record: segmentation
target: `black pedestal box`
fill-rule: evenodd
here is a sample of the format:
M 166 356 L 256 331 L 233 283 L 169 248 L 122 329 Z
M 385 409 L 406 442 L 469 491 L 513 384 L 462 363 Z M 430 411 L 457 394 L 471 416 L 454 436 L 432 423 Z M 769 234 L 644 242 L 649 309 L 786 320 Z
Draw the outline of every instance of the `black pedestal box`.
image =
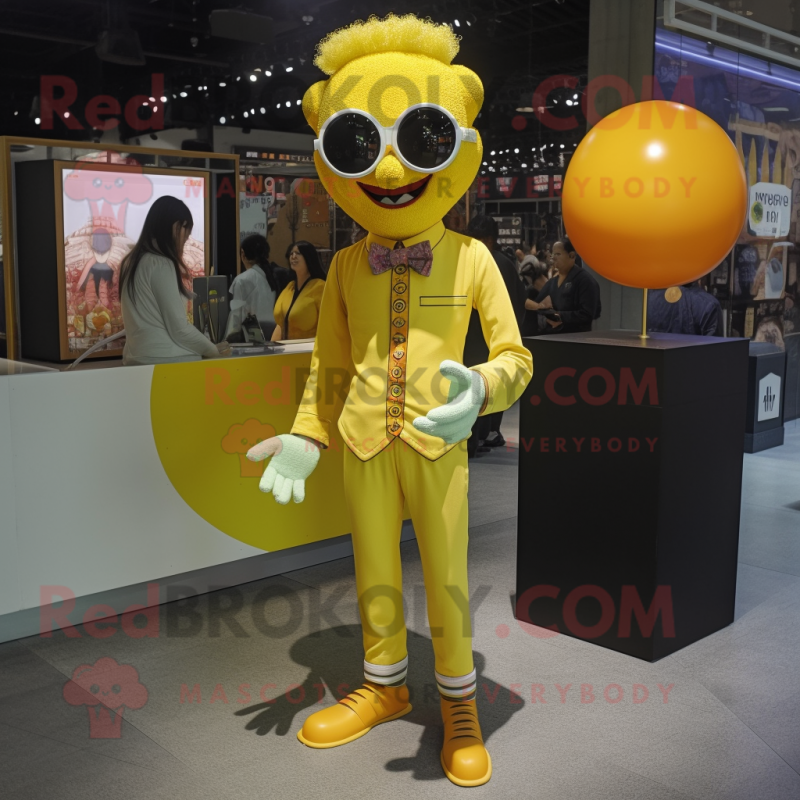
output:
M 748 399 L 745 440 L 745 452 L 750 453 L 758 452 L 784 444 L 784 392 L 786 385 L 786 352 L 775 344 L 750 342 L 749 349 Z
M 732 623 L 734 614 L 748 367 L 748 340 L 653 334 L 644 342 L 633 332 L 597 332 L 537 337 L 523 340 L 533 353 L 534 375 L 521 401 L 516 618 L 650 661 L 657 660 Z

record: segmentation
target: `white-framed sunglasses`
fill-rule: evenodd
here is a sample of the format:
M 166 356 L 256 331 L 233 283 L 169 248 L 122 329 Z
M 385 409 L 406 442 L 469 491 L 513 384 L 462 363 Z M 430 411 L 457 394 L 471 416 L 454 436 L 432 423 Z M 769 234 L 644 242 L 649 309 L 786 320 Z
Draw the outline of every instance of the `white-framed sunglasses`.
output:
M 432 174 L 449 166 L 456 157 L 462 141 L 477 143 L 476 129 L 462 127 L 448 110 L 436 104 L 420 103 L 411 106 L 402 113 L 390 127 L 383 126 L 369 113 L 360 109 L 349 108 L 336 112 L 325 121 L 313 146 L 331 171 L 343 178 L 359 178 L 367 175 L 373 171 L 390 145 L 398 159 L 409 169 Z

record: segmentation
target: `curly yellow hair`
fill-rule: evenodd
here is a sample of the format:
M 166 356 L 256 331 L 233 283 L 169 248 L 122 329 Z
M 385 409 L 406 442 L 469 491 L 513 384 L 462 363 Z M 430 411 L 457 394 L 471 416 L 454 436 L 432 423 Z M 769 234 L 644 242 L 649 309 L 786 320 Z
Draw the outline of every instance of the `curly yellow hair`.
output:
M 435 23 L 428 18 L 423 20 L 412 14 L 397 16 L 390 13 L 383 20 L 373 15 L 365 22 L 359 21 L 331 33 L 318 44 L 314 64 L 329 76 L 354 59 L 367 55 L 385 52 L 395 52 L 414 53 L 427 56 L 449 65 L 459 51 L 459 38 L 448 25 Z

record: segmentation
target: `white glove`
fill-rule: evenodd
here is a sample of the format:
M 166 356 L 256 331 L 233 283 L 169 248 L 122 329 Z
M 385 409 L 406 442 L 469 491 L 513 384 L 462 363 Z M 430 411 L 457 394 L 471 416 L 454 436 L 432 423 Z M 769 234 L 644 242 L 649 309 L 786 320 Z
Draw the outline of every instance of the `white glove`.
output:
M 271 461 L 260 480 L 259 489 L 266 493 L 272 492 L 277 502 L 285 506 L 293 496 L 294 503 L 302 503 L 305 497 L 305 481 L 317 466 L 320 455 L 318 445 L 302 437 L 290 434 L 284 434 L 266 440 L 256 445 L 245 454 L 249 460 L 256 462 L 272 457 Z
M 448 444 L 454 444 L 468 438 L 484 402 L 486 389 L 483 378 L 479 373 L 451 360 L 444 360 L 440 366 L 440 373 L 451 381 L 446 404 L 433 409 L 425 416 L 413 420 L 414 427 L 427 434 L 441 438 Z

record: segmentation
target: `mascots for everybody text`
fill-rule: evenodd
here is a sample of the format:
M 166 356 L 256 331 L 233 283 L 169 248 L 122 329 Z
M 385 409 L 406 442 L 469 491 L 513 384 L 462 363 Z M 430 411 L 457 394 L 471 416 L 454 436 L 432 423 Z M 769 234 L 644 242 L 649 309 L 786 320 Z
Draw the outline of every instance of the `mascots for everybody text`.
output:
M 247 454 L 252 461 L 272 457 L 260 485 L 281 503 L 304 500 L 305 486 L 336 423 L 348 446 L 344 455 L 344 485 L 350 513 L 364 648 L 365 685 L 336 704 L 310 715 L 297 737 L 310 748 L 330 748 L 356 740 L 376 725 L 408 714 L 406 629 L 402 621 L 402 583 L 399 545 L 404 501 L 408 503 L 422 559 L 444 729 L 441 763 L 449 780 L 464 787 L 487 783 L 492 769 L 478 723 L 467 584 L 468 480 L 466 441 L 477 416 L 507 409 L 516 401 L 532 375 L 531 355 L 522 345 L 504 281 L 489 251 L 480 242 L 444 229 L 441 219 L 470 186 L 481 162 L 482 147 L 473 123 L 483 100 L 482 84 L 472 71 L 451 63 L 459 48 L 451 28 L 415 18 L 388 16 L 334 32 L 319 45 L 315 64 L 331 77 L 309 88 L 303 100 L 304 115 L 317 133 L 315 160 L 318 172 L 335 201 L 369 233 L 366 239 L 335 254 L 326 283 L 310 375 L 292 431 L 259 444 Z M 461 363 L 471 309 L 477 308 L 490 353 L 488 362 L 467 370 Z M 342 369 L 350 376 L 342 393 Z

